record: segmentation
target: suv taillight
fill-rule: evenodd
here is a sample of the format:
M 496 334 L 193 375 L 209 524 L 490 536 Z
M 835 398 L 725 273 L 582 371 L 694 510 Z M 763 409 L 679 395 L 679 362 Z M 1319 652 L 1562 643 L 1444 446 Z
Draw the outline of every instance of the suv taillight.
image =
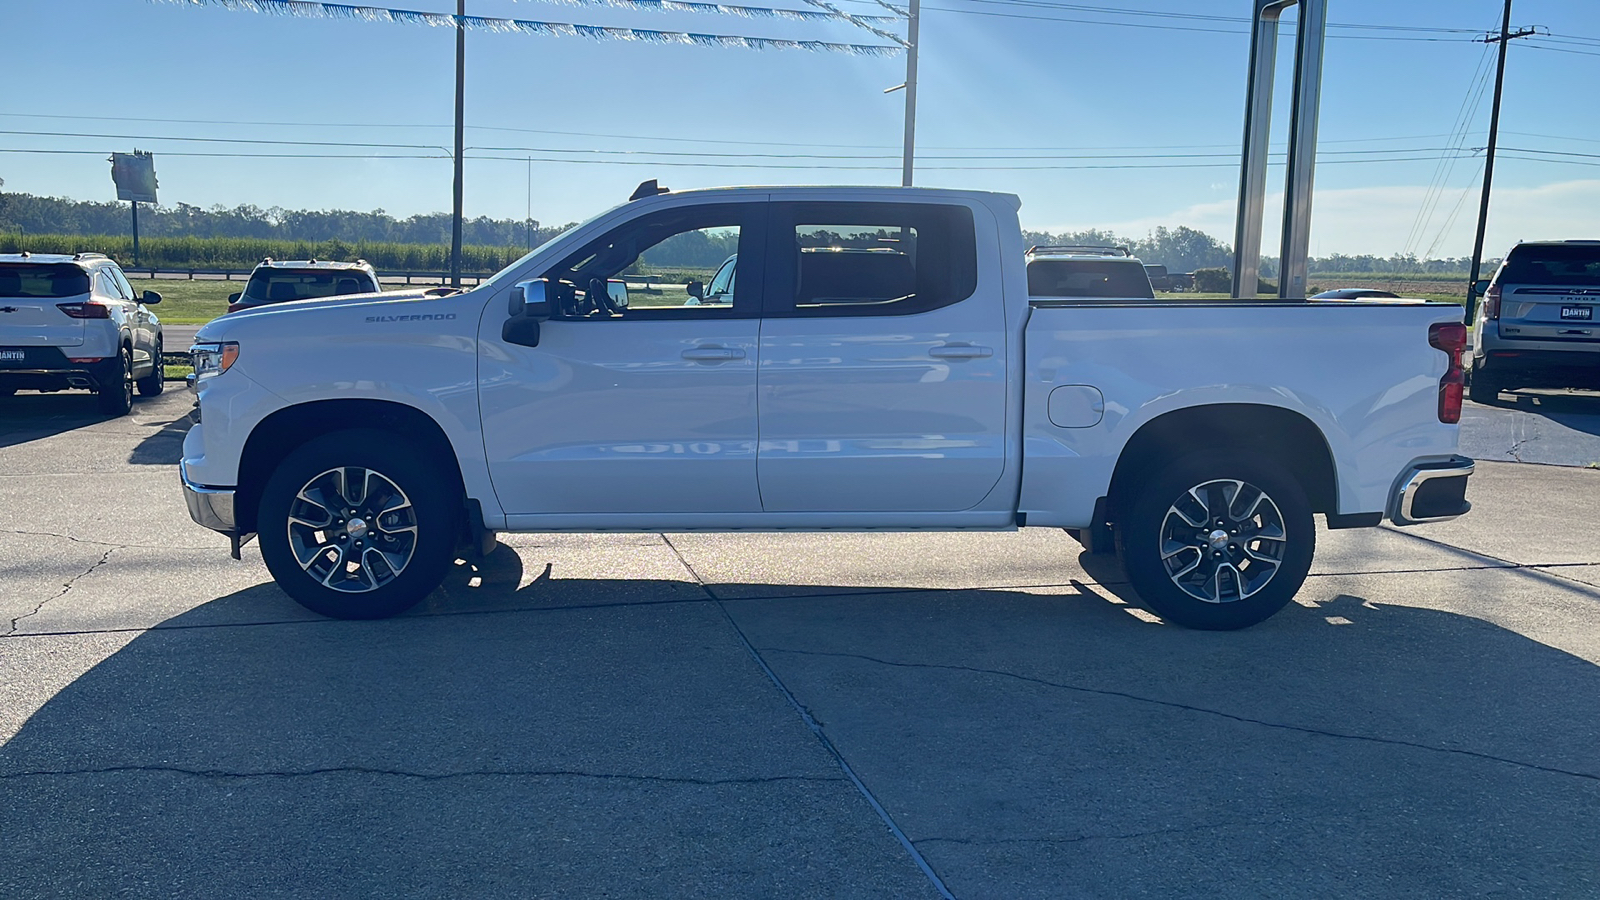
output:
M 109 308 L 103 304 L 92 302 L 85 302 L 56 304 L 60 310 L 70 317 L 78 319 L 110 319 Z
M 1449 360 L 1447 371 L 1441 378 L 1439 384 L 1437 414 L 1440 423 L 1455 424 L 1460 421 L 1465 383 L 1462 355 L 1467 343 L 1467 330 L 1464 324 L 1457 322 L 1432 324 L 1429 331 L 1429 343 L 1433 347 L 1447 353 Z
M 1487 289 L 1484 296 L 1484 308 L 1486 320 L 1498 320 L 1500 313 L 1502 291 L 1499 283 L 1493 283 Z

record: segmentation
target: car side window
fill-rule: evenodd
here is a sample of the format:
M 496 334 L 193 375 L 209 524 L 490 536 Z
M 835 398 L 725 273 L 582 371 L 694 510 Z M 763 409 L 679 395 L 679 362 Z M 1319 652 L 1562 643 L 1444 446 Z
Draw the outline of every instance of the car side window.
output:
M 769 267 L 772 273 L 766 316 L 802 316 L 901 315 L 925 312 L 957 303 L 971 296 L 978 286 L 975 225 L 970 208 L 954 205 L 899 203 L 789 203 L 774 207 Z
M 111 299 L 128 299 L 122 292 L 114 280 L 104 268 L 96 273 L 96 283 L 98 292 Z
M 124 273 L 117 266 L 110 266 L 106 268 L 110 274 L 114 283 L 117 285 L 125 299 L 134 300 L 138 295 L 126 278 Z
M 746 290 L 733 297 L 732 284 L 760 285 L 765 251 L 765 203 L 751 202 L 692 206 L 655 212 L 622 224 L 574 252 L 543 275 L 551 287 L 554 318 L 597 321 L 630 319 L 753 318 L 760 314 L 760 292 Z M 717 297 L 702 284 L 707 280 L 726 283 L 726 296 Z

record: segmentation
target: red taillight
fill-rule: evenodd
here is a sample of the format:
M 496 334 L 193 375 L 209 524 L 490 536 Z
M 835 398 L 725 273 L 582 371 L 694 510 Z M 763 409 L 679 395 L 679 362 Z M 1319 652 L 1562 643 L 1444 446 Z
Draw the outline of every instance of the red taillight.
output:
M 1440 380 L 1438 396 L 1438 418 L 1441 423 L 1454 424 L 1460 422 L 1465 384 L 1465 375 L 1462 363 L 1462 354 L 1467 345 L 1467 328 L 1460 321 L 1433 324 L 1429 331 L 1429 343 L 1433 347 L 1447 353 L 1450 361 L 1447 370 Z
M 1498 283 L 1489 285 L 1484 296 L 1485 318 L 1493 320 L 1499 318 L 1500 313 L 1502 290 Z
M 109 308 L 104 305 L 93 302 L 78 302 L 57 304 L 58 308 L 70 317 L 78 319 L 110 319 Z
M 229 313 L 235 312 L 246 308 L 243 304 L 235 303 L 231 303 L 227 308 L 226 312 Z
M 69 362 L 76 364 L 95 364 L 103 361 L 106 357 L 90 357 L 88 358 L 69 358 Z

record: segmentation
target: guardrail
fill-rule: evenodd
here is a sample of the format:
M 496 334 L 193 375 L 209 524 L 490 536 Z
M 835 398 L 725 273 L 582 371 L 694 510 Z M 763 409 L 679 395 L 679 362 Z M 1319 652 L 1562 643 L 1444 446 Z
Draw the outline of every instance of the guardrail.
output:
M 193 268 L 123 267 L 124 273 L 130 278 L 155 279 L 220 280 L 231 281 L 236 276 L 246 281 L 254 269 L 213 269 Z M 424 284 L 446 284 L 449 279 L 449 272 L 377 271 L 380 282 L 394 283 L 402 278 L 404 284 L 411 285 L 415 279 Z M 644 293 L 660 293 L 659 289 L 652 286 L 656 281 L 648 276 L 636 275 L 622 275 L 618 279 L 639 285 L 637 289 Z M 462 273 L 462 283 L 477 286 L 497 273 Z
M 123 271 L 129 278 L 207 280 L 247 280 L 254 269 L 216 269 L 194 268 L 140 267 L 123 266 Z M 380 281 L 403 279 L 405 284 L 412 284 L 416 279 L 425 284 L 442 284 L 448 282 L 450 277 L 448 272 L 381 270 L 377 272 Z M 462 282 L 476 286 L 496 273 L 462 273 Z

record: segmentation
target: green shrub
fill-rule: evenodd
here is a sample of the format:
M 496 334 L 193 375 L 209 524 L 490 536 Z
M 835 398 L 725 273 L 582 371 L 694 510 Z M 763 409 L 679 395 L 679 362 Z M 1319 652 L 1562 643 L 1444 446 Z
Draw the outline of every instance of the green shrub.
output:
M 1225 268 L 1217 267 L 1195 269 L 1193 274 L 1195 290 L 1202 293 L 1228 293 L 1231 289 L 1231 272 Z

